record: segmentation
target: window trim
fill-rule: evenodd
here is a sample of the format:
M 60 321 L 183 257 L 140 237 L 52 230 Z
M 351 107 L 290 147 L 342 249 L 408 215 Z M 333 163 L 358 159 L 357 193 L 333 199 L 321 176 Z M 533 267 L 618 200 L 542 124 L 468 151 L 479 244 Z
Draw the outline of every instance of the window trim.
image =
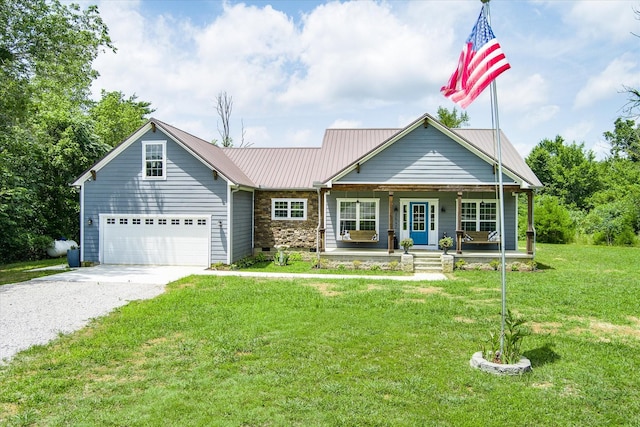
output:
M 305 198 L 271 198 L 271 220 L 278 221 L 307 221 L 307 214 L 308 200 Z M 291 217 L 292 210 L 291 206 L 293 202 L 303 202 L 303 217 Z M 280 217 L 275 215 L 276 210 L 275 206 L 277 202 L 287 202 L 287 217 Z
M 467 203 L 475 203 L 476 207 L 476 214 L 474 220 L 466 220 L 462 218 L 459 218 L 459 224 L 461 225 L 467 222 L 475 222 L 475 230 L 465 230 L 468 231 L 480 231 L 480 224 L 484 222 L 495 222 L 495 231 L 498 231 L 500 228 L 500 218 L 498 210 L 499 209 L 498 200 L 496 199 L 487 200 L 483 199 L 462 199 L 461 202 L 462 204 Z M 495 220 L 483 220 L 479 217 L 481 216 L 480 207 L 481 203 L 489 203 L 495 205 Z M 462 213 L 462 205 L 460 208 L 461 215 Z
M 356 202 L 356 230 L 360 230 L 360 224 L 361 220 L 360 215 L 360 210 L 361 202 L 373 202 L 375 205 L 375 232 L 380 235 L 380 198 L 337 198 L 336 201 L 337 210 L 336 213 L 336 223 L 338 228 L 337 235 L 340 236 L 343 230 L 341 230 L 341 224 L 342 220 L 341 215 L 341 211 L 340 207 L 342 202 Z
M 167 174 L 167 165 L 166 144 L 166 140 L 148 140 L 146 141 L 142 141 L 142 174 L 143 180 L 166 180 Z M 151 176 L 147 175 L 147 168 L 146 147 L 151 145 L 160 145 L 162 148 L 162 176 Z

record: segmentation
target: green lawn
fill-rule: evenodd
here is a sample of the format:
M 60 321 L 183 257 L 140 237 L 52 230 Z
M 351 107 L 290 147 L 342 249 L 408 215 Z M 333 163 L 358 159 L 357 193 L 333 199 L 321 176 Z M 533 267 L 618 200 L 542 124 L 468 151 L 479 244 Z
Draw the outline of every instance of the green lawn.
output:
M 492 330 L 499 329 L 500 275 L 493 271 L 462 271 L 448 281 L 415 283 L 364 279 L 269 280 L 232 277 L 190 277 L 170 285 L 167 292 L 153 300 L 131 303 L 77 333 L 59 338 L 55 343 L 25 351 L 0 370 L 0 425 L 101 425 L 154 426 L 158 425 L 301 426 L 347 425 L 360 426 L 539 426 L 569 426 L 640 425 L 640 310 L 640 285 L 637 272 L 638 248 L 538 245 L 539 272 L 507 272 L 508 308 L 528 318 L 533 333 L 522 345 L 535 370 L 521 377 L 499 377 L 469 368 L 469 359 Z
M 64 258 L 52 258 L 43 260 L 0 265 L 0 285 L 31 280 L 31 279 L 48 275 L 59 273 L 64 270 L 31 271 L 31 270 L 46 267 L 66 265 L 68 268 L 67 259 L 63 257 Z

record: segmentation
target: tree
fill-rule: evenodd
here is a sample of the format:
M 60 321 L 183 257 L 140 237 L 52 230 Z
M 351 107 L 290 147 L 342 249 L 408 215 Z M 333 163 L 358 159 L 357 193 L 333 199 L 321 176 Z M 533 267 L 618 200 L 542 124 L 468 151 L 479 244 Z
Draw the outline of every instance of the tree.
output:
M 150 114 L 155 110 L 150 107 L 151 103 L 143 101 L 137 101 L 137 97 L 135 94 L 125 99 L 125 95 L 119 91 L 108 92 L 102 89 L 101 96 L 101 100 L 97 103 L 88 111 L 95 124 L 93 129 L 102 142 L 112 147 L 118 144 L 144 124 Z
M 78 207 L 77 194 L 68 185 L 72 178 L 91 163 L 103 151 L 84 113 L 89 103 L 90 82 L 98 75 L 90 66 L 101 49 L 112 47 L 106 28 L 94 5 L 82 10 L 76 5 L 62 5 L 58 0 L 0 0 L 0 230 L 0 263 L 37 257 L 51 237 L 57 237 L 62 234 L 75 238 L 78 228 Z
M 559 197 L 565 205 L 584 209 L 588 207 L 588 198 L 601 188 L 599 172 L 593 151 L 584 149 L 584 144 L 573 143 L 567 146 L 561 136 L 557 136 L 554 140 L 545 139 L 536 146 L 525 160 L 544 185 L 542 193 Z
M 568 243 L 572 241 L 575 234 L 575 224 L 571 217 L 569 210 L 563 205 L 557 197 L 548 195 L 542 195 L 535 198 L 535 206 L 534 225 L 536 232 L 536 237 L 537 241 L 547 243 Z
M 458 118 L 458 110 L 454 107 L 451 112 L 446 108 L 439 106 L 437 112 L 437 117 L 439 121 L 445 125 L 450 128 L 458 128 L 466 126 L 469 126 L 469 118 L 467 112 L 462 112 Z
M 216 97 L 216 110 L 222 124 L 222 130 L 218 125 L 218 130 L 221 137 L 221 143 L 223 147 L 233 147 L 233 141 L 230 135 L 230 119 L 233 106 L 233 98 L 225 91 L 219 93 Z
M 634 162 L 640 162 L 640 125 L 636 125 L 634 120 L 619 118 L 614 122 L 614 132 L 608 131 L 604 132 L 604 137 L 611 146 L 610 152 L 613 157 L 622 157 L 627 158 Z

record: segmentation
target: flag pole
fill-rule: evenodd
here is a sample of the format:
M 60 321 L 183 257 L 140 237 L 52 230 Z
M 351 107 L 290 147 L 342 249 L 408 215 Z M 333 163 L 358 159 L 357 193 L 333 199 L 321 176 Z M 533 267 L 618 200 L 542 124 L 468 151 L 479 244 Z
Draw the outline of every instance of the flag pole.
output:
M 494 137 L 497 148 L 499 195 L 499 224 L 500 230 L 501 266 L 501 319 L 500 342 L 500 359 L 502 360 L 504 351 L 505 331 L 506 315 L 507 311 L 506 306 L 506 256 L 505 245 L 504 190 L 501 145 L 499 117 L 498 110 L 498 106 L 497 87 L 495 79 L 491 82 L 492 112 L 494 127 Z M 490 24 L 490 15 L 489 4 L 490 0 L 481 0 L 482 3 L 487 5 L 486 12 L 488 21 Z

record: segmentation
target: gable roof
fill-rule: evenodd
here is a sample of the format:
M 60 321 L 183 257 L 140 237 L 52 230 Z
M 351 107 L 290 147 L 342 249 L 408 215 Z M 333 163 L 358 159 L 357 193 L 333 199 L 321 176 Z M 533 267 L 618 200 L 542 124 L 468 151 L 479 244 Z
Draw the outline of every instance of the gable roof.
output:
M 224 154 L 223 150 L 204 140 L 154 118 L 150 118 L 148 122 L 143 125 L 130 136 L 115 147 L 100 160 L 90 167 L 71 184 L 73 186 L 78 186 L 90 178 L 92 170 L 98 171 L 107 164 L 148 131 L 156 127 L 197 158 L 213 170 L 215 170 L 227 180 L 230 184 L 251 187 L 256 186 L 239 167 Z
M 337 171 L 331 176 L 324 180 L 325 183 L 338 179 L 355 169 L 356 165 L 367 161 L 418 127 L 425 125 L 431 125 L 489 163 L 497 164 L 497 154 L 494 148 L 494 129 L 453 129 L 449 128 L 428 114 L 424 114 L 406 127 L 398 129 L 386 129 L 390 132 L 396 131 L 385 140 L 379 141 L 377 145 L 373 144 L 373 148 L 364 154 L 356 158 L 346 167 Z M 521 182 L 525 187 L 540 188 L 542 184 L 500 129 L 503 172 Z M 370 134 L 371 143 L 375 140 L 379 130 L 373 129 L 363 130 Z
M 89 178 L 91 170 L 99 170 L 155 125 L 202 162 L 219 173 L 231 184 L 252 188 L 271 189 L 312 189 L 317 182 L 326 184 L 343 176 L 355 168 L 357 164 L 367 161 L 424 123 L 430 124 L 489 163 L 497 163 L 494 145 L 494 131 L 490 129 L 450 129 L 427 113 L 404 128 L 356 129 L 326 129 L 321 148 L 221 148 L 191 134 L 153 118 L 81 175 L 72 185 L 80 185 Z M 501 130 L 503 172 L 530 188 L 540 188 L 542 184 Z

